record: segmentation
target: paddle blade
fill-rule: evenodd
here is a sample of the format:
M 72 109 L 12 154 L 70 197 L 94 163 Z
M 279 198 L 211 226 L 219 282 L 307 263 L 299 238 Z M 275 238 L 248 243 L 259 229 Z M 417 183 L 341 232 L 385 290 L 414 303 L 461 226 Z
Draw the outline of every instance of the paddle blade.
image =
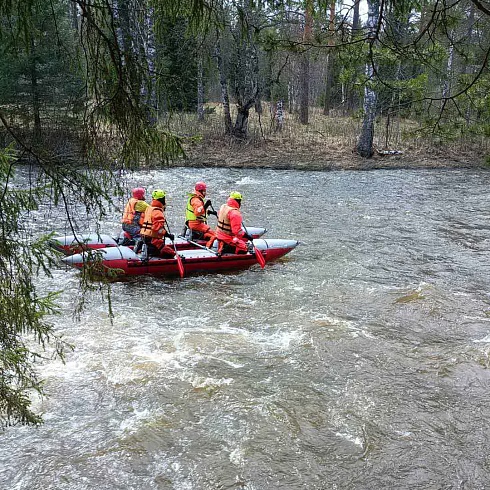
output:
M 265 266 L 265 259 L 262 253 L 258 248 L 254 246 L 254 248 L 257 260 L 261 267 L 262 268 L 266 267 Z
M 183 278 L 185 274 L 184 268 L 181 257 L 177 254 L 176 255 L 178 268 L 179 270 L 180 277 Z

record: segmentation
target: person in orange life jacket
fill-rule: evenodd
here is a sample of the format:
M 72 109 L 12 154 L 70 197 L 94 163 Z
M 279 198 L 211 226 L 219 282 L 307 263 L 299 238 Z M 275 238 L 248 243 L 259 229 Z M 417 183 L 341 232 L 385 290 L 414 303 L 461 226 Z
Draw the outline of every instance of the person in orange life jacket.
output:
M 248 253 L 248 248 L 246 240 L 253 241 L 253 237 L 244 231 L 242 227 L 242 217 L 240 211 L 242 196 L 239 192 L 232 191 L 226 203 L 221 206 L 218 213 L 217 238 L 219 242 L 218 253 L 222 253 L 227 248 L 236 253 Z
M 216 238 L 216 234 L 207 223 L 207 216 L 211 214 L 217 216 L 217 211 L 207 209 L 211 206 L 211 202 L 209 199 L 205 201 L 207 187 L 204 182 L 200 181 L 195 184 L 194 192 L 189 194 L 189 198 L 187 202 L 186 211 L 186 226 L 193 231 L 200 233 L 207 241 L 206 245 L 208 248 L 212 246 Z
M 144 241 L 148 247 L 148 254 L 151 256 L 158 256 L 166 258 L 174 257 L 175 253 L 174 249 L 164 243 L 167 236 L 172 242 L 174 239 L 174 235 L 166 231 L 165 226 L 165 217 L 164 212 L 166 205 L 166 192 L 160 189 L 155 189 L 152 194 L 152 201 L 145 211 L 144 218 L 140 233 Z
M 125 207 L 122 219 L 122 228 L 127 235 L 128 239 L 138 238 L 143 220 L 145 210 L 149 205 L 145 201 L 145 188 L 134 188 L 132 191 L 132 196 L 128 201 Z

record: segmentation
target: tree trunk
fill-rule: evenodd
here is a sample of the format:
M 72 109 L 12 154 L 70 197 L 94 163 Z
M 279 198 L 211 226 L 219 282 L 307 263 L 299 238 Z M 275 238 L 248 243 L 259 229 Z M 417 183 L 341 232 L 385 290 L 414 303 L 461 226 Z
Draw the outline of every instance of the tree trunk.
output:
M 308 124 L 309 118 L 309 81 L 310 77 L 309 68 L 309 52 L 306 46 L 307 44 L 311 43 L 312 25 L 313 20 L 312 17 L 312 0 L 307 0 L 305 8 L 305 21 L 303 35 L 304 50 L 301 57 L 300 70 L 300 109 L 299 118 L 301 124 Z
M 229 99 L 227 78 L 225 73 L 224 62 L 221 51 L 221 41 L 218 35 L 218 37 L 215 48 L 215 56 L 217 60 L 217 64 L 219 73 L 219 77 L 221 90 L 221 96 L 222 100 L 224 117 L 225 129 L 225 134 L 231 134 L 232 130 L 232 125 Z
M 351 113 L 355 111 L 357 107 L 358 101 L 358 97 L 356 96 L 356 92 L 354 88 L 357 77 L 357 75 L 360 71 L 359 67 L 356 65 L 354 73 L 348 85 L 347 91 L 346 102 L 346 109 L 347 113 Z M 353 15 L 351 35 L 351 40 L 354 40 L 360 32 L 360 0 L 355 0 L 353 7 Z
M 471 46 L 473 42 L 473 31 L 475 19 L 475 7 L 473 3 L 469 7 L 470 9 L 468 17 L 467 26 L 466 42 L 467 46 Z M 463 73 L 466 75 L 470 75 L 472 72 L 471 64 L 467 61 L 464 64 L 464 68 Z M 465 114 L 465 120 L 467 125 L 470 126 L 470 118 L 471 114 L 470 105 L 468 105 Z
M 233 82 L 233 90 L 238 111 L 234 127 L 232 133 L 235 137 L 243 139 L 247 137 L 249 111 L 254 105 L 258 108 L 260 103 L 259 62 L 259 56 L 253 27 L 258 21 L 256 14 L 254 0 L 244 0 L 242 3 L 242 8 L 237 25 L 232 31 L 235 42 L 234 50 L 235 62 Z
M 252 99 L 242 106 L 238 105 L 237 111 L 238 110 L 234 127 L 233 128 L 233 136 L 242 139 L 246 139 L 248 130 L 248 122 L 250 109 L 255 103 L 255 99 Z
M 299 117 L 300 123 L 306 125 L 309 121 L 309 56 L 308 52 L 303 52 L 300 65 L 301 69 L 300 92 L 300 106 Z
M 362 0 L 355 0 L 353 7 L 352 31 L 352 36 L 355 37 L 355 36 L 360 29 L 360 1 Z
M 327 71 L 325 89 L 325 96 L 323 112 L 324 115 L 328 116 L 331 108 L 332 108 L 332 89 L 334 77 L 333 78 L 334 64 L 334 55 L 332 47 L 335 45 L 334 37 L 335 31 L 335 1 L 332 1 L 330 7 L 329 30 L 329 35 L 328 44 L 329 48 L 327 58 Z
M 358 141 L 357 147 L 357 151 L 359 155 L 365 158 L 370 158 L 373 154 L 374 127 L 376 111 L 377 96 L 375 91 L 367 87 L 365 88 L 364 109 L 365 114 L 364 116 L 361 134 Z
M 371 56 L 366 65 L 366 73 L 368 81 L 365 86 L 364 103 L 364 118 L 361 132 L 357 146 L 357 153 L 364 158 L 370 158 L 373 154 L 374 126 L 376 113 L 377 99 L 377 92 L 371 87 L 370 82 L 373 78 L 374 74 L 374 70 Z M 368 29 L 368 42 L 373 46 L 376 41 L 376 30 L 379 19 L 379 10 L 380 0 L 368 0 L 368 21 L 367 25 Z
M 203 65 L 203 59 L 202 54 L 201 47 L 199 47 L 197 70 L 197 117 L 200 122 L 204 121 L 204 86 Z
M 151 125 L 155 125 L 158 119 L 158 105 L 156 89 L 157 82 L 156 79 L 156 47 L 154 29 L 154 9 L 150 8 L 145 15 L 146 19 L 145 25 L 145 29 L 143 33 L 144 38 L 143 47 L 143 55 L 147 61 L 148 71 L 148 75 L 146 85 L 143 82 L 142 92 L 146 94 L 146 104 L 148 108 L 148 119 Z
M 76 2 L 70 2 L 69 7 L 69 16 L 73 30 L 77 32 L 79 31 L 78 7 L 78 6 Z
M 288 93 L 288 112 L 291 114 L 296 112 L 297 104 L 296 97 L 295 86 L 291 78 L 288 81 L 288 87 L 287 85 Z
M 453 74 L 454 54 L 454 44 L 451 38 L 449 49 L 449 53 L 447 62 L 446 73 L 446 78 L 443 83 L 442 92 L 442 98 L 444 99 L 448 98 L 451 94 L 451 86 Z
M 333 75 L 334 64 L 333 57 L 333 53 L 330 51 L 327 56 L 327 71 L 325 85 L 323 115 L 328 116 L 332 107 L 332 97 Z
M 117 28 L 117 38 L 120 56 L 121 68 L 124 72 L 124 83 L 120 83 L 120 89 L 124 90 L 129 98 L 134 98 L 136 106 L 139 102 L 141 93 L 141 81 L 138 71 L 132 68 L 140 65 L 136 61 L 138 56 L 137 55 L 136 31 L 133 27 L 132 15 L 135 10 L 131 0 L 116 0 L 112 5 L 112 10 Z
M 235 124 L 233 128 L 233 135 L 241 139 L 245 139 L 247 135 L 248 127 L 249 110 L 245 108 L 238 108 Z
M 118 0 L 118 2 L 114 4 L 114 16 L 117 20 L 119 24 L 118 34 L 118 40 L 122 50 L 122 55 L 123 59 L 133 56 L 134 47 L 131 32 L 131 28 L 130 7 L 129 0 Z

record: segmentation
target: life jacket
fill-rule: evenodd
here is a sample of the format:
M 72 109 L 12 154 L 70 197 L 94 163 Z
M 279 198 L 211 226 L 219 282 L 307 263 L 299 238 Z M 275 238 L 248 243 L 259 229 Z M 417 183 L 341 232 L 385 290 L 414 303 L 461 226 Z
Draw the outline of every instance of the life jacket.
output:
M 122 223 L 126 224 L 135 225 L 141 226 L 143 222 L 143 213 L 135 210 L 136 203 L 140 200 L 131 197 L 125 207 L 122 220 Z
M 140 235 L 152 238 L 158 238 L 162 235 L 157 232 L 153 231 L 153 212 L 158 209 L 163 212 L 163 208 L 151 205 L 147 207 L 143 216 L 143 222 L 141 226 Z
M 206 223 L 207 221 L 206 215 L 206 211 L 204 211 L 204 215 L 196 216 L 194 212 L 193 205 L 192 207 L 191 201 L 195 198 L 199 199 L 204 209 L 204 202 L 203 197 L 197 194 L 190 194 L 190 196 L 187 202 L 186 213 L 186 218 L 185 216 L 186 223 L 189 221 L 196 221 L 194 220 L 202 221 Z
M 218 215 L 218 221 L 217 226 L 218 230 L 226 234 L 231 236 L 233 235 L 232 231 L 231 224 L 229 217 L 229 212 L 236 209 L 232 207 L 227 204 L 223 204 L 220 208 Z

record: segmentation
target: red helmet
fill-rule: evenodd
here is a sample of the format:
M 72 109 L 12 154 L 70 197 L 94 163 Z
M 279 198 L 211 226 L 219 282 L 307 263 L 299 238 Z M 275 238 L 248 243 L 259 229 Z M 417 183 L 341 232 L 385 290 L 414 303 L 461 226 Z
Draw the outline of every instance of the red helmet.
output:
M 205 183 L 202 181 L 200 181 L 195 184 L 195 190 L 198 191 L 206 191 L 207 187 Z
M 144 198 L 145 193 L 145 189 L 143 188 L 135 188 L 132 190 L 132 194 L 135 199 L 143 200 Z

